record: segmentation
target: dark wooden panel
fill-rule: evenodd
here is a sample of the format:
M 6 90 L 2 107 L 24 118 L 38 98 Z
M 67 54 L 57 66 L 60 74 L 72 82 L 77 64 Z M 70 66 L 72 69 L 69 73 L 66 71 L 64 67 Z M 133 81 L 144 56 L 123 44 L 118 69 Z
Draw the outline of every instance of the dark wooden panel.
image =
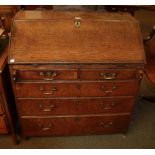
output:
M 6 122 L 3 116 L 0 116 L 0 133 L 3 134 L 8 133 L 8 131 L 6 127 Z
M 121 80 L 134 79 L 138 78 L 137 73 L 136 75 L 137 71 L 134 69 L 121 69 L 123 70 L 115 69 L 93 69 L 95 70 L 88 69 L 90 70 L 86 69 L 81 69 L 80 72 L 80 79 L 85 80 Z
M 88 114 L 108 113 L 123 113 L 127 112 L 131 113 L 135 102 L 135 98 L 131 97 L 119 97 L 117 98 L 86 98 L 80 99 L 82 98 L 68 99 L 42 99 L 23 99 L 17 100 L 17 104 L 18 112 L 20 115 L 21 116 L 32 116 L 51 115 L 61 115 Z
M 22 135 L 27 136 L 56 136 L 61 135 L 65 136 L 70 135 L 79 135 L 98 134 L 117 133 L 122 133 L 126 132 L 129 122 L 130 117 L 129 115 L 126 115 L 122 116 L 97 116 L 79 117 L 81 116 L 73 117 L 68 117 L 48 118 L 21 118 Z

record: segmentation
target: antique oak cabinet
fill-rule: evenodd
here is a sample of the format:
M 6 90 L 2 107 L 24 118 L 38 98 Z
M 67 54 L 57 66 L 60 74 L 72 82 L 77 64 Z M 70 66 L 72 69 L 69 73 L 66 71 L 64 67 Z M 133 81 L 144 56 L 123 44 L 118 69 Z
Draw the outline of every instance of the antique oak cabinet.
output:
M 111 13 L 83 12 L 66 12 L 44 11 L 19 11 L 13 21 L 12 28 L 8 62 L 13 86 L 21 131 L 22 136 L 26 137 L 33 136 L 47 136 L 100 134 L 125 133 L 128 128 L 143 72 L 143 68 L 145 63 L 143 47 L 139 24 L 134 18 L 127 14 Z

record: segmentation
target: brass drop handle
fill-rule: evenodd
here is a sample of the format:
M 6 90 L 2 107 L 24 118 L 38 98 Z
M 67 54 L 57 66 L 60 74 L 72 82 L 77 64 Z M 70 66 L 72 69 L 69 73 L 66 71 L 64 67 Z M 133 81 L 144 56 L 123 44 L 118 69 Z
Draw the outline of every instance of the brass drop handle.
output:
M 111 80 L 116 78 L 117 76 L 117 74 L 115 73 L 100 73 L 100 75 L 103 79 L 107 80 Z
M 105 87 L 103 86 L 101 86 L 101 90 L 105 91 L 103 92 L 107 94 L 114 92 L 113 91 L 113 90 L 117 90 L 118 88 L 118 86 L 114 85 L 113 85 L 111 90 L 105 90 Z
M 53 126 L 50 122 L 50 125 L 49 123 L 47 127 L 43 127 L 43 125 L 41 124 L 37 125 L 39 126 L 39 129 L 40 127 L 42 131 L 46 131 L 50 130 Z
M 116 105 L 115 102 L 113 102 L 110 104 L 106 104 L 102 102 L 100 104 L 102 109 L 106 110 L 110 110 Z
M 56 87 L 52 88 L 51 92 L 45 92 L 42 94 L 47 95 L 52 95 L 58 90 L 55 88 Z
M 53 104 L 51 105 L 47 108 L 41 110 L 44 112 L 48 112 L 53 111 L 51 110 L 55 108 L 55 105 Z M 39 107 L 42 108 L 44 107 L 40 104 Z
M 100 122 L 100 126 L 104 128 L 108 128 L 112 127 L 113 123 L 114 122 L 110 122 L 107 124 L 103 123 L 105 122 Z
M 56 93 L 57 89 L 58 88 L 53 87 L 55 88 L 51 88 L 53 89 L 49 92 L 43 92 L 44 95 L 53 95 L 55 91 Z M 44 89 L 41 85 L 40 90 L 40 91 L 44 91 Z
M 44 72 L 40 72 L 40 76 L 44 76 L 43 80 L 54 80 L 54 79 L 57 75 L 57 73 L 55 72 L 48 72 L 45 74 Z

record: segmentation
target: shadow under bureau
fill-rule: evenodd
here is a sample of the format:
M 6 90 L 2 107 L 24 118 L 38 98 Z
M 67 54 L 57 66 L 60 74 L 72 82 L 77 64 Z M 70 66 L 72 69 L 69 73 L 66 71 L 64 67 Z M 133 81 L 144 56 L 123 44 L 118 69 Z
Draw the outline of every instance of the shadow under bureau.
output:
M 33 136 L 85 135 L 92 134 L 123 133 L 127 131 L 132 114 L 140 83 L 143 74 L 144 62 L 144 53 L 139 24 L 135 19 L 128 14 L 87 12 L 66 12 L 44 11 L 19 11 L 13 22 L 8 60 L 14 93 L 16 100 L 16 104 L 22 136 L 26 137 Z

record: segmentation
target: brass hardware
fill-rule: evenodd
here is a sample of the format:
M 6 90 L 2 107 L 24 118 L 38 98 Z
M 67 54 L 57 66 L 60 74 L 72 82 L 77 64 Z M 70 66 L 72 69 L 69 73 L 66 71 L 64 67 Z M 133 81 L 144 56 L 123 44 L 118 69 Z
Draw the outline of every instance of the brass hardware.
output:
M 142 79 L 143 77 L 143 71 L 141 70 L 139 70 L 139 79 Z
M 74 23 L 77 28 L 79 28 L 81 24 L 81 18 L 79 17 L 75 17 L 75 23 Z
M 114 86 L 116 85 L 112 86 L 112 90 L 116 90 L 118 87 L 119 86 Z
M 47 72 L 46 75 L 47 77 L 51 77 L 52 75 L 52 73 L 51 72 Z
M 117 74 L 115 73 L 100 73 L 100 76 L 104 78 L 103 79 L 107 80 L 111 80 L 116 78 L 117 76 Z
M 103 110 L 108 110 L 112 109 L 113 106 L 115 106 L 115 102 L 113 102 L 110 104 L 105 104 L 102 102 L 101 104 L 100 102 L 101 108 L 105 109 Z
M 112 127 L 113 123 L 111 122 L 103 126 L 106 128 L 108 128 Z
M 54 106 L 53 104 L 49 106 L 49 108 L 42 109 L 43 112 L 48 112 L 52 111 L 53 108 L 55 108 L 55 104 Z M 40 104 L 39 107 L 42 108 L 44 107 Z
M 41 124 L 37 125 L 39 126 L 39 129 L 40 127 L 42 131 L 46 131 L 51 129 L 53 126 L 51 123 L 47 125 L 49 126 L 47 127 L 43 127 L 43 125 Z
M 39 75 L 41 76 L 44 76 L 44 73 L 42 72 L 41 71 Z
M 17 71 L 15 70 L 14 69 L 13 74 L 12 78 L 13 76 L 13 81 L 15 81 L 16 83 L 17 79 Z
M 44 95 L 49 95 L 52 94 L 50 95 L 54 94 L 55 90 L 56 91 L 58 90 L 54 87 L 55 88 L 51 88 L 53 89 L 49 92 L 43 92 Z M 43 85 L 42 87 L 41 85 L 39 90 L 41 91 L 44 91 Z
M 103 123 L 105 122 L 100 122 L 100 126 L 102 126 L 104 128 L 108 128 L 112 127 L 113 123 L 114 122 L 110 122 L 107 124 Z
M 52 88 L 51 92 L 45 92 L 42 94 L 47 95 L 53 95 L 56 90 L 57 92 L 57 89 L 56 88 Z
M 104 93 L 108 94 L 114 92 L 111 90 L 105 90 Z
M 118 86 L 113 85 L 112 88 L 112 90 L 105 90 L 105 86 L 101 86 L 101 90 L 105 91 L 103 92 L 107 94 L 114 92 L 113 91 L 113 90 L 117 90 L 118 88 Z
M 42 91 L 44 90 L 43 86 L 40 86 L 39 90 Z
M 1 20 L 5 20 L 5 17 L 3 16 L 2 15 Z
M 40 76 L 44 76 L 43 80 L 53 80 L 55 76 L 56 78 L 57 74 L 56 72 L 52 72 L 48 71 L 45 75 L 45 73 L 41 71 L 39 74 Z

